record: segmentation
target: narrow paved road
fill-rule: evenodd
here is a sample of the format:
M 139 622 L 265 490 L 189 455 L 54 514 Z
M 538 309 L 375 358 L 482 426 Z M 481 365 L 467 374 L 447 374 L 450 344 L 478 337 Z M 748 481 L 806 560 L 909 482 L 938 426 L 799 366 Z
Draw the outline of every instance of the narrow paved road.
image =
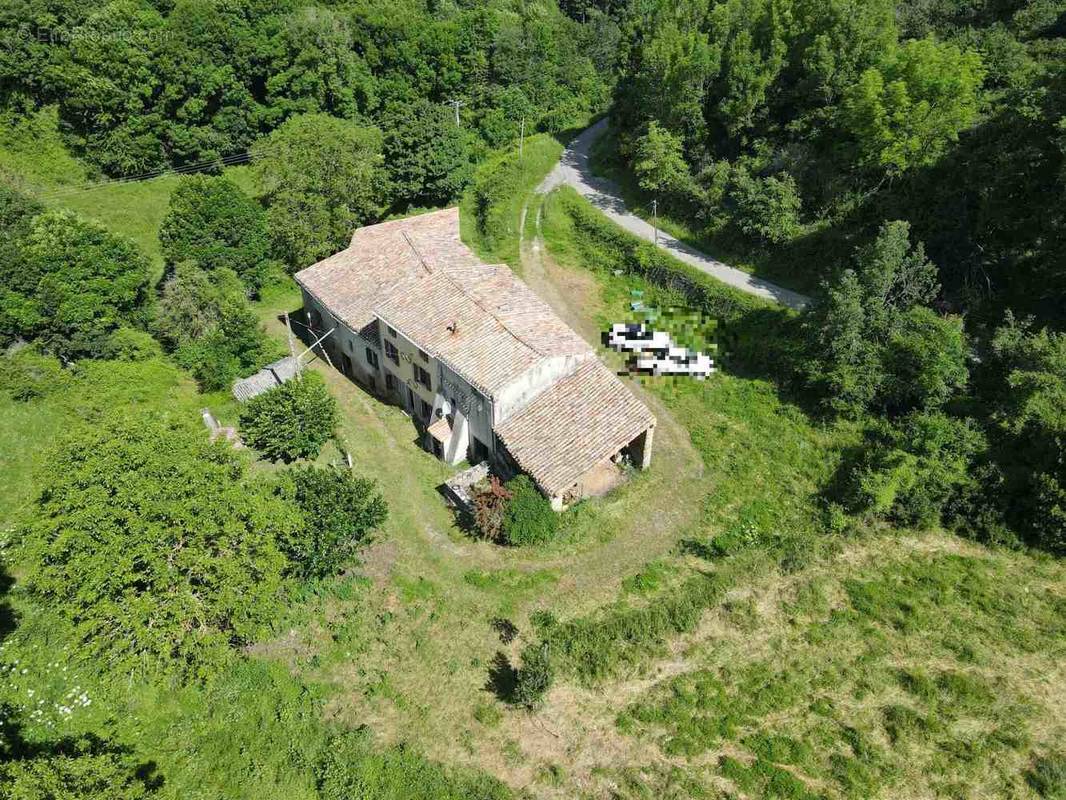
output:
M 570 185 L 597 207 L 610 219 L 628 231 L 650 242 L 656 241 L 655 229 L 651 224 L 627 210 L 617 185 L 606 179 L 594 176 L 589 164 L 590 148 L 605 129 L 608 122 L 604 119 L 585 130 L 573 140 L 564 152 L 560 161 L 537 189 L 538 193 L 546 193 L 563 184 Z M 798 310 L 803 308 L 811 301 L 808 297 L 754 276 L 716 260 L 660 230 L 658 234 L 658 244 L 680 260 L 737 289 Z

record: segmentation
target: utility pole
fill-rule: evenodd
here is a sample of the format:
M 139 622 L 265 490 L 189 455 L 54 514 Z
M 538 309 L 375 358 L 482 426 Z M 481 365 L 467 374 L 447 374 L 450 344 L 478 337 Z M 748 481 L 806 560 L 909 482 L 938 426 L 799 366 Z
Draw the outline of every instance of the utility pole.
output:
M 652 200 L 653 214 L 654 243 L 655 246 L 658 247 L 658 236 L 657 213 L 657 198 Z
M 445 104 L 453 107 L 455 115 L 455 123 L 457 127 L 460 127 L 460 121 L 459 110 L 461 106 L 465 105 L 464 102 L 454 98 L 445 102 Z
M 293 331 L 290 322 L 289 315 L 286 311 L 284 314 L 284 320 L 287 332 L 288 345 L 290 358 L 293 359 L 297 379 L 302 381 L 302 373 L 300 361 L 296 356 Z

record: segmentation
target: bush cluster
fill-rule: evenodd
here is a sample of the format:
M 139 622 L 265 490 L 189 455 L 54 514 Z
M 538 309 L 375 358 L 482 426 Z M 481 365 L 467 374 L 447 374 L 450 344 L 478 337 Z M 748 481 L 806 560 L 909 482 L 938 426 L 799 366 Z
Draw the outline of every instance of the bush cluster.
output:
M 550 504 L 527 475 L 522 474 L 509 481 L 506 486 L 511 495 L 504 511 L 502 525 L 503 534 L 507 543 L 513 546 L 525 546 L 542 544 L 551 541 L 555 534 L 558 524 L 558 516 L 551 508 Z
M 513 697 L 513 702 L 530 710 L 535 710 L 541 706 L 554 681 L 554 671 L 551 660 L 549 644 L 544 641 L 527 645 L 522 651 L 516 676 Z
M 240 432 L 244 441 L 271 460 L 289 462 L 299 458 L 314 458 L 333 435 L 339 419 L 336 401 L 330 394 L 321 376 L 314 372 L 304 372 L 300 379 L 295 378 L 250 400 L 240 413 Z
M 302 523 L 289 536 L 279 541 L 279 545 L 290 561 L 290 570 L 303 579 L 326 578 L 334 575 L 351 560 L 357 548 L 366 543 L 372 531 L 381 526 L 387 517 L 387 504 L 379 492 L 374 481 L 356 476 L 344 469 L 298 466 L 283 472 L 281 490 L 283 495 L 292 499 L 301 511 Z

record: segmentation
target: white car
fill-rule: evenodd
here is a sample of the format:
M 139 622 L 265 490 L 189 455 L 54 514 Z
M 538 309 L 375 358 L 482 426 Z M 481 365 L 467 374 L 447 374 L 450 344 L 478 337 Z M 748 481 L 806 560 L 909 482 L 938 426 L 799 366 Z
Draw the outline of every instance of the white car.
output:
M 674 345 L 668 333 L 655 331 L 640 323 L 616 323 L 603 336 L 604 345 L 621 352 L 633 352 L 640 353 L 648 351 L 667 351 Z
M 630 363 L 630 371 L 658 376 L 663 375 L 688 375 L 702 380 L 714 372 L 713 361 L 703 353 L 675 345 L 668 332 L 656 331 L 641 323 L 615 323 L 603 336 L 604 344 L 618 351 L 634 353 Z
M 702 381 L 715 371 L 712 359 L 704 354 L 678 347 L 670 347 L 666 353 L 658 352 L 638 356 L 635 361 L 636 371 L 656 376 L 671 375 L 688 375 Z

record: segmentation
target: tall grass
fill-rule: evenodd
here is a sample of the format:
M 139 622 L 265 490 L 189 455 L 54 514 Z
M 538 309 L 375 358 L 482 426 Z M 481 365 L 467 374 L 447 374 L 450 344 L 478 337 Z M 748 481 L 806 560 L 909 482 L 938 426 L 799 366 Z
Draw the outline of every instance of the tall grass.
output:
M 490 158 L 478 168 L 472 185 L 461 203 L 466 241 L 486 260 L 518 265 L 519 255 L 521 211 L 531 193 L 550 171 L 562 154 L 563 146 L 556 137 L 546 134 L 537 134 L 526 139 L 521 157 L 516 147 L 501 152 Z
M 562 673 L 572 675 L 585 684 L 593 685 L 624 674 L 644 664 L 660 652 L 664 644 L 671 638 L 694 629 L 705 611 L 718 603 L 732 582 L 723 573 L 698 573 L 645 605 L 635 607 L 621 603 L 588 616 L 561 623 L 543 616 L 539 620 L 538 630 L 549 647 L 554 666 Z

